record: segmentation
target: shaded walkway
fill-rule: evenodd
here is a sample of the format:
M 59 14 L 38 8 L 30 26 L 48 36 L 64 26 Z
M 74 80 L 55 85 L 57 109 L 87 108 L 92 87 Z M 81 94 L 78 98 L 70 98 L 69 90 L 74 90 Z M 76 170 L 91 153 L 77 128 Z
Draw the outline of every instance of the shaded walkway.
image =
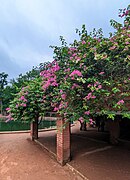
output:
M 105 180 L 123 180 L 121 179 L 129 180 L 130 178 L 130 149 L 125 147 L 126 146 L 111 146 L 108 142 L 108 133 L 103 133 L 103 134 L 99 132 L 90 130 L 85 132 L 81 131 L 79 131 L 79 125 L 77 124 L 72 128 L 71 141 L 71 149 L 72 161 L 68 163 L 79 171 L 89 179 L 92 180 L 97 180 L 101 179 Z M 45 132 L 39 133 L 39 141 L 42 143 L 50 150 L 54 153 L 56 153 L 56 131 L 52 131 L 50 132 Z
M 80 180 L 82 179 L 78 176 L 72 173 L 72 172 L 67 166 L 61 167 L 54 159 L 50 158 L 49 154 L 47 154 L 47 152 L 34 142 L 27 140 L 30 136 L 30 134 L 28 133 L 23 133 L 19 134 L 0 134 L 0 180 Z

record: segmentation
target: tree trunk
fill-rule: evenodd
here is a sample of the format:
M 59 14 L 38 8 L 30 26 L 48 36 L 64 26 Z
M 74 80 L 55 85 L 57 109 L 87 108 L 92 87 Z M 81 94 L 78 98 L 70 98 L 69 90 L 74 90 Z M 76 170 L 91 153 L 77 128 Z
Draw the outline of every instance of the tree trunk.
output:
M 114 145 L 118 144 L 118 142 L 120 134 L 120 129 L 119 120 L 117 119 L 113 120 L 109 120 L 109 125 L 110 139 L 110 143 Z

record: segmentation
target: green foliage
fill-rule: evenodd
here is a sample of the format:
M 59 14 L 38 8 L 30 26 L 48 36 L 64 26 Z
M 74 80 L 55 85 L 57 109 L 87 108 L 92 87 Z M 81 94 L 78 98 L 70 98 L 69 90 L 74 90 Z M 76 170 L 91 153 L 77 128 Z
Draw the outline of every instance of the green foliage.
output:
M 87 121 L 93 122 L 92 117 L 97 115 L 98 113 L 105 114 L 110 118 L 114 120 L 115 116 L 118 112 L 123 113 L 125 117 L 129 117 L 129 102 L 128 98 L 130 95 L 130 79 L 129 75 L 130 69 L 130 20 L 130 16 L 129 5 L 128 9 L 123 11 L 124 23 L 120 24 L 112 19 L 111 24 L 115 29 L 115 34 L 110 33 L 109 39 L 104 37 L 101 28 L 97 32 L 95 29 L 89 35 L 84 24 L 81 31 L 77 30 L 79 37 L 79 41 L 76 40 L 68 46 L 63 37 L 60 37 L 61 43 L 61 47 L 53 46 L 54 52 L 54 61 L 46 65 L 44 69 L 40 72 L 41 78 L 38 77 L 32 80 L 27 82 L 26 87 L 17 94 L 16 97 L 11 104 L 9 110 L 10 114 L 14 120 L 19 119 L 23 119 L 29 121 L 34 120 L 41 116 L 48 110 L 55 111 L 65 117 L 66 122 L 70 119 L 74 120 Z M 26 105 L 22 102 L 26 102 Z

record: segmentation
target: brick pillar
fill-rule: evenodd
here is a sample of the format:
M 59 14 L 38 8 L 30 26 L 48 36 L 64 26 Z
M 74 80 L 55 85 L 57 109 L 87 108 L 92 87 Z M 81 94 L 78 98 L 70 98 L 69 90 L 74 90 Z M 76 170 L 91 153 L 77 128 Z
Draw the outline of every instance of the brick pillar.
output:
M 38 122 L 37 121 L 33 122 L 35 121 L 31 122 L 31 127 L 30 127 L 31 129 L 30 134 L 33 142 L 35 140 L 33 139 L 38 139 Z
M 61 165 L 65 165 L 69 160 L 70 162 L 70 124 L 71 123 L 67 122 L 64 129 L 62 128 L 65 122 L 63 118 L 60 119 L 60 117 L 57 121 L 57 160 Z

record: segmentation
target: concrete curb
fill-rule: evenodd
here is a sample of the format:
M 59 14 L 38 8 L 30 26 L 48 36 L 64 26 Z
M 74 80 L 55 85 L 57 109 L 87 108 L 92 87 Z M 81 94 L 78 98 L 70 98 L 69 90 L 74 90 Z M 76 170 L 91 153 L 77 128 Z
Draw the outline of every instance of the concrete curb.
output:
M 71 171 L 77 174 L 82 178 L 85 180 L 90 180 L 82 174 L 82 173 L 77 170 L 72 166 L 68 163 L 66 163 L 66 164 Z
M 73 172 L 81 177 L 81 178 L 85 180 L 90 180 L 86 177 L 80 172 L 68 163 L 66 163 L 66 166 Z M 47 148 L 47 147 L 37 140 L 34 140 L 35 144 L 36 143 L 46 150 L 47 152 L 51 154 L 51 157 L 55 158 L 56 161 L 56 154 Z M 58 162 L 57 161 L 57 163 L 58 163 Z
M 26 133 L 30 133 L 30 130 L 25 130 L 21 131 L 4 131 L 0 132 L 0 134 L 13 134 Z M 38 130 L 38 132 L 51 131 L 56 130 L 56 128 L 51 128 L 53 129 L 42 129 Z

